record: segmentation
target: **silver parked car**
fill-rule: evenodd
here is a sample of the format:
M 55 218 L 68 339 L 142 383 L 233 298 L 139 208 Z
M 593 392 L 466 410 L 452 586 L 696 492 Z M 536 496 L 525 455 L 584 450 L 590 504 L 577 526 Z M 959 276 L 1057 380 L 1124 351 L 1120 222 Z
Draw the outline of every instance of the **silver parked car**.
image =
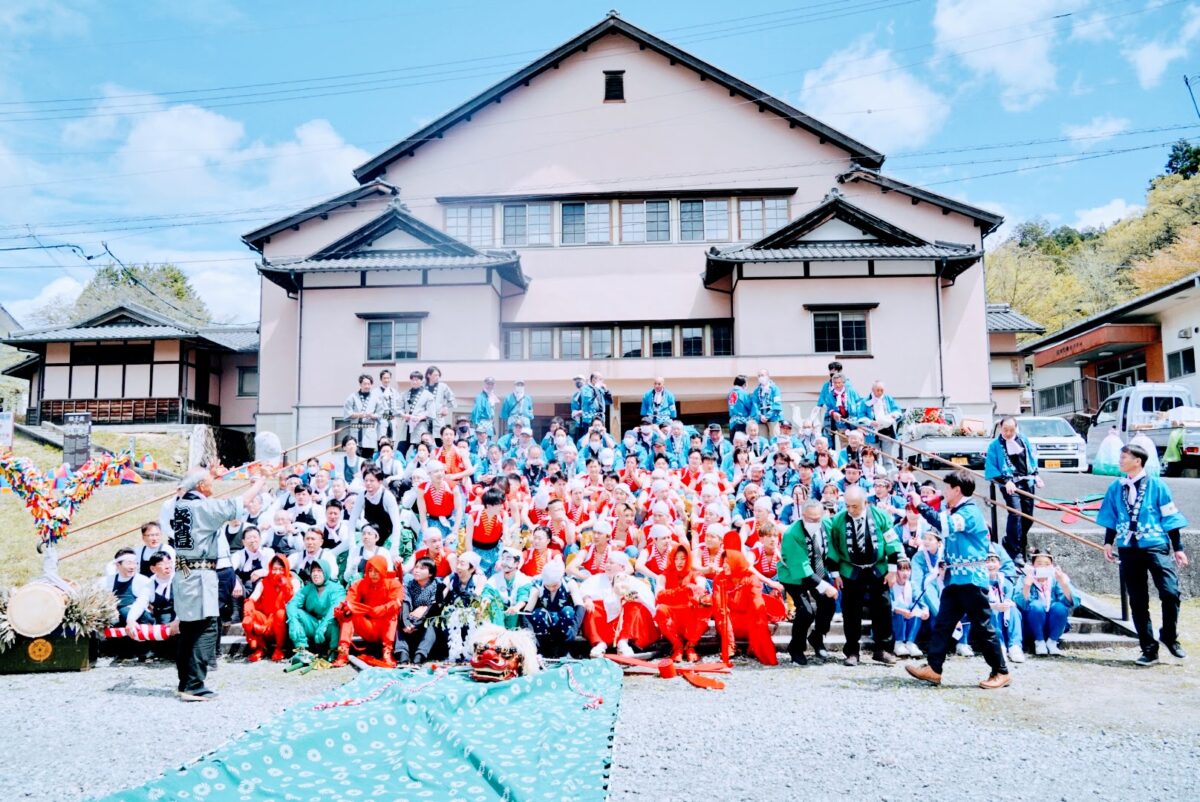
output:
M 1086 440 L 1062 417 L 1018 416 L 1016 420 L 1019 432 L 1028 438 L 1035 452 L 1039 469 L 1047 471 L 1057 471 L 1086 473 L 1089 468 Z

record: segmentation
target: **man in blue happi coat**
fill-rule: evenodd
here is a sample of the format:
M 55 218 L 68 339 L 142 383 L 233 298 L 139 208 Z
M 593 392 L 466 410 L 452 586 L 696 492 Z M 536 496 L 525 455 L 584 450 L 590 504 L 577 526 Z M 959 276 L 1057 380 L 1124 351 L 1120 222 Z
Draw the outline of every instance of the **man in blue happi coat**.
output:
M 1105 557 L 1114 562 L 1113 546 L 1115 542 L 1120 562 L 1120 574 L 1128 595 L 1130 609 L 1142 652 L 1135 664 L 1149 667 L 1158 661 L 1159 641 L 1177 658 L 1183 659 L 1187 655 L 1178 641 L 1177 624 L 1180 608 L 1180 593 L 1176 567 L 1185 568 L 1189 561 L 1182 544 L 1180 530 L 1189 523 L 1179 510 L 1165 481 L 1145 473 L 1149 453 L 1139 445 L 1131 444 L 1122 448 L 1119 465 L 1124 477 L 1112 483 L 1107 491 L 1096 521 L 1105 528 Z M 1162 611 L 1162 623 L 1158 640 L 1154 638 L 1149 610 L 1147 574 L 1152 578 L 1159 595 Z

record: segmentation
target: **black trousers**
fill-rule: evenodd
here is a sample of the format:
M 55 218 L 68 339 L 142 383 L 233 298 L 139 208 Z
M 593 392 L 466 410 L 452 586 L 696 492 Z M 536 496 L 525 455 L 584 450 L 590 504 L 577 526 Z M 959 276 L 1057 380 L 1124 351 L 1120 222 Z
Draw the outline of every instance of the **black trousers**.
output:
M 891 652 L 894 646 L 891 604 L 887 586 L 882 576 L 872 570 L 860 570 L 853 579 L 843 578 L 842 599 L 843 622 L 846 644 L 843 650 L 846 656 L 858 655 L 862 629 L 863 606 L 869 606 L 875 653 Z
M 1032 526 L 1033 520 L 1008 512 L 1006 522 L 1006 531 L 1003 541 L 1003 547 L 1010 557 L 1019 565 L 1024 565 L 1028 533 Z M 1014 509 L 1018 509 L 1027 515 L 1033 516 L 1035 502 L 1033 498 L 1014 493 L 1010 494 L 1006 491 L 1004 483 L 996 483 L 1006 505 Z M 1031 494 L 1034 489 L 1033 480 L 1022 480 L 1015 483 L 1018 489 Z
M 181 621 L 179 634 L 176 645 L 176 663 L 179 683 L 178 691 L 192 693 L 205 689 L 205 682 L 209 666 L 216 662 L 216 654 L 219 637 L 219 618 L 214 617 L 193 621 Z
M 992 624 L 990 605 L 986 589 L 972 584 L 949 584 L 942 591 L 940 605 L 928 646 L 928 664 L 934 670 L 941 673 L 954 630 L 965 614 L 971 626 L 971 641 L 977 645 L 993 673 L 1008 674 L 998 634 Z
M 1149 608 L 1149 594 L 1147 574 L 1151 577 L 1159 595 L 1162 613 L 1161 642 L 1174 643 L 1178 640 L 1177 625 L 1180 608 L 1180 591 L 1172 554 L 1166 545 L 1153 548 L 1119 548 L 1121 579 L 1127 591 L 1130 611 L 1143 653 L 1154 657 L 1159 652 L 1158 640 L 1154 637 Z
M 217 568 L 218 588 L 218 605 L 219 617 L 221 621 L 227 623 L 233 619 L 233 591 L 236 581 L 236 574 L 233 567 Z
M 824 637 L 828 634 L 836 607 L 836 600 L 816 592 L 805 590 L 802 585 L 784 583 L 785 591 L 791 596 L 795 609 L 795 618 L 793 622 L 791 638 L 788 648 L 789 655 L 794 656 L 804 654 L 810 628 L 816 642 L 824 646 Z

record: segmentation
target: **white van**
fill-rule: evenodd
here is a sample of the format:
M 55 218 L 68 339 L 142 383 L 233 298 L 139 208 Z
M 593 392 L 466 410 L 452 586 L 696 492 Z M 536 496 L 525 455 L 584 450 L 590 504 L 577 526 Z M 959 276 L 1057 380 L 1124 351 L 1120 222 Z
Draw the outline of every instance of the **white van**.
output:
M 1120 389 L 1106 399 L 1091 420 L 1087 435 L 1087 454 L 1089 461 L 1094 460 L 1100 444 L 1114 428 L 1126 444 L 1136 434 L 1145 434 L 1155 445 L 1161 458 L 1164 454 L 1168 441 L 1177 425 L 1172 425 L 1172 411 L 1195 406 L 1189 389 L 1184 385 L 1161 383 L 1143 383 Z M 1185 426 L 1184 442 L 1180 449 L 1182 460 L 1167 467 L 1174 472 L 1185 467 L 1195 467 L 1200 461 L 1200 427 Z

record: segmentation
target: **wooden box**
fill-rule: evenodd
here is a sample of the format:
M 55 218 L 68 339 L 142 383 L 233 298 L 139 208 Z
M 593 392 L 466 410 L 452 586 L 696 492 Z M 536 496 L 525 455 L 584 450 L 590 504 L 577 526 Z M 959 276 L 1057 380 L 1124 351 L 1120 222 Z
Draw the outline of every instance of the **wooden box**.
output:
M 97 642 L 95 638 L 76 638 L 51 635 L 40 639 L 17 636 L 15 643 L 0 654 L 0 674 L 10 674 L 41 672 L 86 671 L 92 667 L 97 653 Z

